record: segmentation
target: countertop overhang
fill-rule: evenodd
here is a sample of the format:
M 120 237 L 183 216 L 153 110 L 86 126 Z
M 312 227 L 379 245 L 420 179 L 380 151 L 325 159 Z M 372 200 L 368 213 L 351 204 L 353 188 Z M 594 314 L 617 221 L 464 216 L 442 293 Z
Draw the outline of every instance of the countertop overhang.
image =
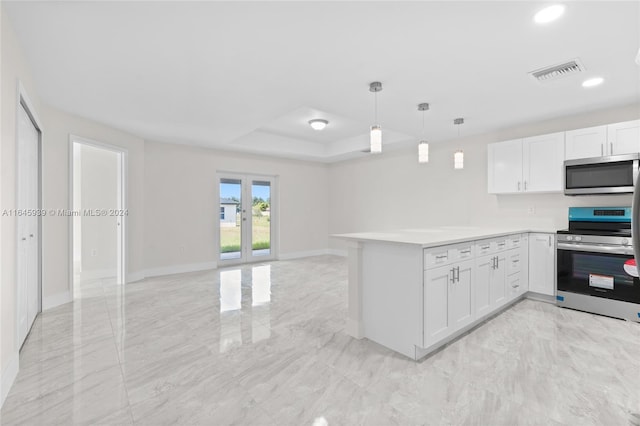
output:
M 438 227 L 414 229 L 405 229 L 389 231 L 336 234 L 331 235 L 332 238 L 354 241 L 375 242 L 416 245 L 425 248 L 458 243 L 465 242 L 472 240 L 479 240 L 504 236 L 512 234 L 535 232 L 546 233 L 555 233 L 557 230 L 541 229 L 535 229 L 519 227 L 495 227 L 473 226 L 442 226 Z

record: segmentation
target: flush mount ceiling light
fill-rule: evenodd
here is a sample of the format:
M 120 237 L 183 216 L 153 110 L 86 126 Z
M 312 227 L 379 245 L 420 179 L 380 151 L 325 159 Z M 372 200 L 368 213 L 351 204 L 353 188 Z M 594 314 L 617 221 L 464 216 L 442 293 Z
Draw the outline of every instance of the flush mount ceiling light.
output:
M 319 131 L 324 129 L 328 124 L 328 120 L 322 119 L 313 119 L 309 121 L 308 120 L 309 125 L 315 130 Z
M 369 90 L 374 93 L 374 122 L 375 124 L 371 126 L 370 133 L 370 152 L 375 154 L 376 153 L 382 153 L 382 133 L 380 125 L 378 124 L 377 111 L 377 93 L 382 90 L 382 84 L 379 82 L 371 82 L 370 85 Z
M 601 77 L 595 77 L 585 80 L 582 84 L 582 86 L 586 88 L 594 87 L 599 85 L 603 83 L 604 79 Z
M 418 105 L 418 111 L 422 111 L 422 139 L 418 145 L 418 163 L 428 163 L 429 159 L 429 147 L 428 142 L 424 139 L 425 116 L 425 111 L 429 110 L 429 103 L 422 103 Z
M 454 169 L 463 169 L 464 167 L 464 154 L 463 150 L 459 149 L 454 154 Z M 460 128 L 459 126 L 464 123 L 464 119 L 462 118 L 456 118 L 455 120 L 454 118 L 454 123 L 458 128 L 458 139 L 460 136 Z
M 534 16 L 534 22 L 538 24 L 546 24 L 551 22 L 561 17 L 565 10 L 565 6 L 561 4 L 557 4 L 555 5 L 549 6 L 537 12 Z

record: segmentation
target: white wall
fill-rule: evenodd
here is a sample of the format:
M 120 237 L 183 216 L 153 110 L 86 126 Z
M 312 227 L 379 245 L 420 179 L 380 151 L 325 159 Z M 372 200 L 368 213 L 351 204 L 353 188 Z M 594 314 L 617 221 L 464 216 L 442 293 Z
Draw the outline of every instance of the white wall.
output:
M 78 181 L 73 183 L 80 185 L 79 204 L 74 205 L 77 210 L 83 211 L 88 208 L 93 211 L 101 209 L 114 210 L 118 207 L 117 193 L 119 156 L 115 152 L 82 144 L 75 144 L 80 147 L 77 153 L 79 161 L 79 169 L 74 169 L 74 178 L 79 177 Z M 115 277 L 117 265 L 117 216 L 93 216 L 84 215 L 74 218 L 74 232 L 76 221 L 81 223 L 79 247 L 73 248 L 80 252 L 81 270 L 81 278 L 92 278 Z M 74 168 L 76 162 L 74 157 Z M 76 256 L 74 251 L 74 261 Z
M 327 227 L 328 207 L 326 203 L 328 182 L 327 165 L 308 162 L 280 159 L 147 141 L 145 145 L 145 209 L 147 213 L 145 223 L 145 263 L 148 269 L 153 270 L 183 265 L 206 265 L 218 259 L 214 228 L 220 224 L 218 202 L 215 197 L 217 183 L 216 178 L 217 171 L 278 175 L 279 195 L 280 257 L 294 256 L 305 252 L 324 251 L 328 246 Z
M 483 135 L 430 144 L 430 161 L 426 164 L 417 164 L 417 142 L 415 147 L 330 165 L 329 175 L 329 233 L 340 233 L 449 225 L 508 224 L 553 230 L 567 227 L 567 207 L 597 205 L 631 205 L 631 195 L 588 197 L 567 197 L 562 194 L 540 194 L 492 195 L 487 193 L 487 144 L 511 139 L 640 118 L 640 106 L 633 105 L 529 124 Z M 464 170 L 453 170 L 453 153 L 460 148 L 464 150 Z M 404 211 L 402 223 L 398 223 L 396 209 L 400 204 Z M 331 239 L 329 244 L 334 248 L 344 247 L 340 241 Z M 536 210 L 534 214 L 529 212 L 530 207 Z
M 127 234 L 128 242 L 127 251 L 128 275 L 140 278 L 144 268 L 144 187 L 144 140 L 96 122 L 68 114 L 55 108 L 44 106 L 42 117 L 45 129 L 45 141 L 43 145 L 43 173 L 46 178 L 43 183 L 43 209 L 69 209 L 70 205 L 69 135 L 72 134 L 82 138 L 105 143 L 126 149 L 128 153 L 128 187 L 127 200 L 129 212 Z M 70 253 L 71 245 L 69 229 L 72 221 L 69 217 L 47 215 L 43 221 L 43 294 L 45 305 L 48 299 L 58 301 L 66 295 L 70 298 Z
M 2 13 L 0 20 L 0 50 L 2 54 L 0 77 L 0 103 L 1 107 L 0 132 L 0 210 L 16 209 L 16 147 L 17 83 L 21 81 L 36 109 L 35 113 L 41 116 L 40 106 L 31 75 L 19 43 L 6 13 Z M 16 325 L 16 216 L 0 216 L 0 251 L 1 255 L 0 274 L 0 403 L 2 402 L 18 368 Z

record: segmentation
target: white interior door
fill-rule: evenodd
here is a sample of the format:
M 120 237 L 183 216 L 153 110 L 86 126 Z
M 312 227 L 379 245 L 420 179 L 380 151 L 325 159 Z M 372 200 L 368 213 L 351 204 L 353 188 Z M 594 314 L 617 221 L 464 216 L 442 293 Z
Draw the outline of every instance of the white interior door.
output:
M 220 174 L 219 179 L 219 202 L 218 206 L 219 218 L 218 236 L 219 248 L 219 261 L 223 263 L 240 263 L 274 259 L 276 255 L 275 239 L 276 209 L 275 197 L 276 189 L 276 179 L 272 176 L 262 176 L 231 174 Z
M 17 209 L 19 213 L 17 217 L 17 287 L 18 309 L 18 339 L 21 346 L 29 332 L 40 309 L 39 256 L 39 217 L 37 213 L 40 207 L 39 202 L 39 132 L 22 105 L 18 112 L 18 158 Z

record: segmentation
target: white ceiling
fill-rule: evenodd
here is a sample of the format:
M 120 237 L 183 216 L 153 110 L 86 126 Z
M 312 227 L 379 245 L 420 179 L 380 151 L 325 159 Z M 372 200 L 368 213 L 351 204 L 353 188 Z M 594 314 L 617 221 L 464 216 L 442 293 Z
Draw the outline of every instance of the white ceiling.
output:
M 431 110 L 426 113 L 426 137 L 433 142 L 450 140 L 457 134 L 451 120 L 456 117 L 466 118 L 461 133 L 471 135 L 529 122 L 640 101 L 640 70 L 634 61 L 640 45 L 640 2 L 567 2 L 565 15 L 559 20 L 541 27 L 531 22 L 535 12 L 549 3 L 541 2 L 58 2 L 20 2 L 2 1 L 28 57 L 41 100 L 56 107 L 119 128 L 148 139 L 330 162 L 359 155 L 368 147 L 368 130 L 373 121 L 373 94 L 368 91 L 370 81 L 382 81 L 384 90 L 378 94 L 380 124 L 383 128 L 385 150 L 415 142 L 421 137 L 422 114 L 417 111 L 417 103 L 430 102 Z M 585 73 L 542 85 L 533 80 L 526 72 L 579 57 L 587 69 Z M 605 77 L 604 85 L 586 90 L 580 84 L 584 78 L 597 75 Z M 326 118 L 331 122 L 323 132 L 313 131 L 306 122 L 313 118 Z

